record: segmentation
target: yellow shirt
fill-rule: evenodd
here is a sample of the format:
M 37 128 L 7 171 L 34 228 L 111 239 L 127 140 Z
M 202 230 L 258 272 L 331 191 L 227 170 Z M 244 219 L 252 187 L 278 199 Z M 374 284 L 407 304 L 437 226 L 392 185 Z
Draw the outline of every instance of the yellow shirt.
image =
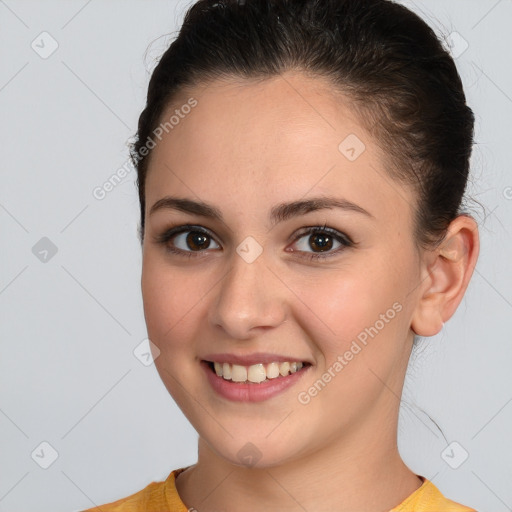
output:
M 181 500 L 176 489 L 175 480 L 178 475 L 187 468 L 181 468 L 171 472 L 164 482 L 153 482 L 140 491 L 130 496 L 102 506 L 89 509 L 82 512 L 190 512 Z M 438 488 L 423 476 L 424 484 L 400 504 L 389 512 L 476 512 L 475 510 L 443 497 Z M 190 511 L 195 511 L 192 507 Z

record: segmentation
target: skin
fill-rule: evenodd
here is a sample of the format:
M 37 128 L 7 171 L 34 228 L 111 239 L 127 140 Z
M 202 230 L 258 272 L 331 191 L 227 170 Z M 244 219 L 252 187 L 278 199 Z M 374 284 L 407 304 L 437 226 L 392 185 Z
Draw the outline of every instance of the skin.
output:
M 184 504 L 201 512 L 246 510 L 364 511 L 390 511 L 421 486 L 422 482 L 403 462 L 397 449 L 397 427 L 400 398 L 415 333 L 425 337 L 436 334 L 455 311 L 464 294 L 475 265 L 479 249 L 477 224 L 470 217 L 460 216 L 450 224 L 445 243 L 435 250 L 419 250 L 413 237 L 412 213 L 417 201 L 415 192 L 391 179 L 385 169 L 385 156 L 340 95 L 334 96 L 327 82 L 291 72 L 266 81 L 220 80 L 192 90 L 169 108 L 169 114 L 192 95 L 199 103 L 153 150 L 146 182 L 146 221 L 143 246 L 142 294 L 149 337 L 160 351 L 155 363 L 163 383 L 199 434 L 198 462 L 178 477 L 176 487 Z M 199 364 L 204 354 L 225 352 L 236 354 L 267 352 L 313 363 L 298 383 L 276 397 L 257 403 L 233 402 L 218 396 L 209 384 Z M 297 395 L 311 387 L 350 347 L 359 334 L 382 317 L 397 302 L 402 308 L 307 405 L 299 402 Z M 372 214 L 334 208 L 317 210 L 271 225 L 268 214 L 276 204 L 320 196 L 344 197 Z M 189 258 L 169 252 L 165 245 L 154 239 L 171 227 L 188 223 L 208 229 L 213 235 L 199 252 L 185 242 L 186 233 L 166 243 L 198 256 Z M 206 202 L 222 212 L 223 222 L 171 209 L 160 209 L 150 214 L 151 205 L 168 195 Z M 315 237 L 298 230 L 326 224 L 357 243 L 345 248 L 333 239 L 330 258 L 308 261 L 307 255 L 321 253 Z M 350 134 L 355 134 L 367 147 L 355 161 L 349 161 L 337 146 Z M 244 260 L 235 250 L 250 235 L 264 250 L 251 264 Z M 245 467 L 237 453 L 250 441 L 260 453 L 256 465 Z

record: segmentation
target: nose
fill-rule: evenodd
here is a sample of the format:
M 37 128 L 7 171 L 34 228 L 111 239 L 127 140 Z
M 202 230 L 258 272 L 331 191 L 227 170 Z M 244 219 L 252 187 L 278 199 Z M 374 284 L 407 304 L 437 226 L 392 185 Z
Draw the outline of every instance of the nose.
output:
M 222 328 L 231 339 L 243 340 L 253 337 L 260 331 L 279 326 L 285 319 L 287 315 L 286 306 L 286 289 L 270 268 L 263 253 L 256 260 L 249 263 L 242 258 L 238 253 L 234 252 L 230 262 L 230 267 L 222 279 L 217 290 L 217 295 L 210 308 L 209 319 L 212 325 Z

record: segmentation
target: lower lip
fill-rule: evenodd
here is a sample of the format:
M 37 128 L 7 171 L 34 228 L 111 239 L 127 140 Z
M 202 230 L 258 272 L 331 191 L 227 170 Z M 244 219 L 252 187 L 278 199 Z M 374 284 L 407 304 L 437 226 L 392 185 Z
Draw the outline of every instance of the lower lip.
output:
M 281 393 L 298 382 L 310 366 L 306 366 L 294 373 L 284 377 L 279 377 L 274 379 L 266 380 L 260 383 L 246 383 L 229 381 L 216 375 L 216 374 L 205 361 L 201 361 L 201 365 L 206 373 L 209 383 L 216 392 L 223 397 L 230 400 L 240 402 L 260 402 L 271 398 Z

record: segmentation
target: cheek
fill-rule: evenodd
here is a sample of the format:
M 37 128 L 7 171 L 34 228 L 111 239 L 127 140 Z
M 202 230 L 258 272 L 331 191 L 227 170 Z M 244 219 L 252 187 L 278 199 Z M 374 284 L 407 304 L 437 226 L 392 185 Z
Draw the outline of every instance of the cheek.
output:
M 141 284 L 145 318 L 149 337 L 163 352 L 167 350 L 172 346 L 177 350 L 180 345 L 191 345 L 186 334 L 191 325 L 194 325 L 193 319 L 201 305 L 201 299 L 206 293 L 205 289 L 192 277 L 183 276 L 179 269 L 171 268 L 159 259 L 150 255 L 144 255 Z
M 149 338 L 160 350 L 159 356 L 155 359 L 155 366 L 167 390 L 187 417 L 193 422 L 195 412 L 190 396 L 198 396 L 201 390 L 196 388 L 197 382 L 189 376 L 197 374 L 197 363 L 194 358 L 195 354 L 195 341 L 200 331 L 200 325 L 197 319 L 202 304 L 201 300 L 205 292 L 200 283 L 193 279 L 188 279 L 175 269 L 171 269 L 156 258 L 149 256 L 144 259 L 141 283 L 145 318 Z
M 302 328 L 313 341 L 313 345 L 319 365 L 318 372 L 302 390 L 301 400 L 312 396 L 312 404 L 319 411 L 328 404 L 343 404 L 342 409 L 333 415 L 332 421 L 338 421 L 341 414 L 346 420 L 361 414 L 379 397 L 385 383 L 398 394 L 399 386 L 394 377 L 398 368 L 402 368 L 407 359 L 407 351 L 404 344 L 405 320 L 405 308 L 397 291 L 396 277 L 383 277 L 380 272 L 374 275 L 368 270 L 364 272 L 348 272 L 330 273 L 303 287 L 302 296 L 307 298 L 307 305 L 315 314 L 308 313 L 303 319 Z M 321 398 L 316 399 L 317 389 L 321 390 Z M 390 400 L 395 398 L 390 392 Z
M 351 361 L 357 359 L 364 364 L 370 364 L 374 362 L 379 366 L 394 359 L 399 351 L 403 348 L 399 342 L 404 330 L 404 288 L 406 269 L 403 267 L 403 275 L 399 276 L 397 272 L 387 272 L 381 260 L 380 265 L 366 265 L 362 268 L 355 268 L 329 272 L 309 283 L 304 283 L 301 296 L 311 312 L 304 318 L 303 327 L 317 344 L 325 359 L 325 363 L 328 367 L 340 356 L 346 355 L 345 359 Z

